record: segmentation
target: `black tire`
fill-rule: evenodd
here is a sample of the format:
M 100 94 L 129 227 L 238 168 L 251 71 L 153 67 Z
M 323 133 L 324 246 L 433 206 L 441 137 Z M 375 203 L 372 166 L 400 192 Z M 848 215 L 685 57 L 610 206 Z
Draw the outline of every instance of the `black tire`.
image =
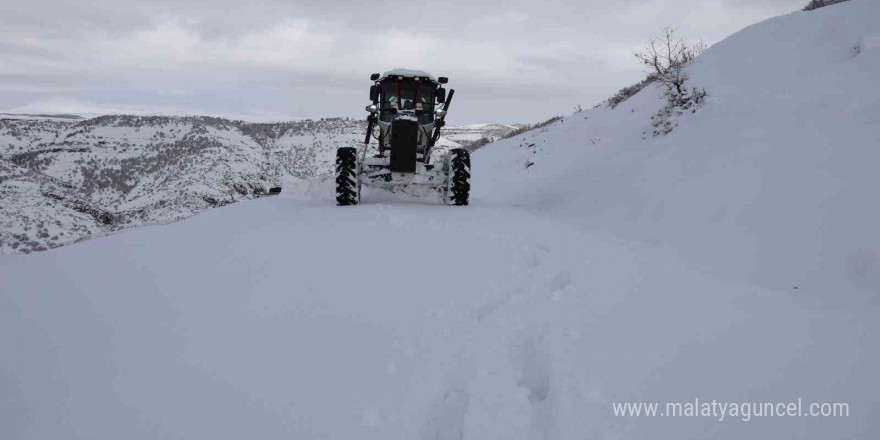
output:
M 357 149 L 352 147 L 343 147 L 337 149 L 336 160 L 336 200 L 338 206 L 357 205 L 360 199 L 360 186 L 358 182 L 357 167 Z
M 470 170 L 471 166 L 470 162 L 469 151 L 462 149 L 454 149 L 450 151 L 448 159 L 448 171 L 447 192 L 446 199 L 448 204 L 462 206 L 468 205 L 469 201 L 470 181 Z

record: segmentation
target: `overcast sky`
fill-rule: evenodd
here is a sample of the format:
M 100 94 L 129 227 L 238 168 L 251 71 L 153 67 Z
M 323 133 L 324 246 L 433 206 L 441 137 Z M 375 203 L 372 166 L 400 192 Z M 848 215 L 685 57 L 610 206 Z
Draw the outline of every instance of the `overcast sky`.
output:
M 631 54 L 664 25 L 676 26 L 684 37 L 713 43 L 750 24 L 804 7 L 808 0 L 611 0 L 381 1 L 319 0 L 299 1 L 267 0 L 54 0 L 12 1 L 0 1 L 0 111 L 98 113 L 176 113 L 225 115 L 259 119 L 316 118 L 338 116 L 363 117 L 368 98 L 369 74 L 397 67 L 420 69 L 451 78 L 449 86 L 458 91 L 448 120 L 453 123 L 496 122 L 531 122 L 570 112 L 576 105 L 591 106 L 645 76 Z

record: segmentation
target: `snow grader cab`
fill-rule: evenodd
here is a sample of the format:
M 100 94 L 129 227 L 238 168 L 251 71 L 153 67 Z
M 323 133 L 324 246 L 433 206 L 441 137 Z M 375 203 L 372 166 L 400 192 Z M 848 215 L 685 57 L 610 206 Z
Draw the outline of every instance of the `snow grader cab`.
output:
M 426 72 L 403 69 L 397 69 L 371 76 L 370 103 L 365 109 L 369 112 L 366 136 L 362 147 L 341 147 L 336 152 L 336 198 L 338 206 L 359 204 L 362 185 L 392 189 L 416 186 L 430 188 L 442 194 L 445 203 L 453 205 L 467 205 L 469 196 L 470 160 L 468 151 L 461 149 L 450 150 L 440 163 L 431 163 L 431 153 L 440 136 L 440 130 L 445 124 L 445 118 L 455 92 L 450 90 L 448 96 L 443 86 L 449 80 L 444 77 L 436 78 Z M 370 138 L 378 140 L 376 148 L 371 148 Z

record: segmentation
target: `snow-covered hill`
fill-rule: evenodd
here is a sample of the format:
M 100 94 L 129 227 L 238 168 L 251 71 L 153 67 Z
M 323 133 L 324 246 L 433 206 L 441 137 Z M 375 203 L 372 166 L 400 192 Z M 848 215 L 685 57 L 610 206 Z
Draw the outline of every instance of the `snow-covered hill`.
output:
M 373 192 L 357 207 L 333 207 L 331 181 L 305 181 L 281 195 L 222 207 L 171 225 L 148 227 L 32 255 L 0 255 L 0 409 L 2 438 L 138 438 L 579 439 L 588 438 L 865 439 L 880 433 L 880 397 L 873 391 L 878 368 L 878 210 L 870 204 L 874 186 L 880 91 L 872 87 L 880 70 L 880 1 L 856 0 L 806 13 L 800 12 L 759 23 L 715 45 L 693 65 L 691 82 L 710 93 L 697 113 L 683 115 L 669 135 L 651 137 L 651 117 L 664 103 L 651 87 L 613 109 L 591 109 L 535 131 L 487 146 L 474 154 L 472 206 L 460 209 Z M 615 416 L 611 405 L 620 402 L 692 402 L 696 399 L 732 403 L 845 402 L 849 417 L 714 416 L 662 417 Z
M 486 124 L 470 124 L 472 125 L 452 126 L 447 127 L 444 136 L 448 139 L 464 146 L 468 146 L 478 141 L 485 139 L 494 141 L 500 139 L 524 126 L 522 125 Z
M 783 289 L 799 288 L 834 293 L 834 303 L 860 290 L 880 295 L 880 208 L 870 202 L 880 181 L 877 165 L 880 161 L 880 24 L 877 1 L 859 0 L 778 17 L 747 28 L 713 46 L 690 67 L 690 84 L 708 91 L 707 104 L 695 113 L 684 114 L 671 134 L 652 138 L 651 118 L 661 106 L 660 89 L 651 86 L 613 110 L 602 107 L 574 115 L 552 129 L 493 144 L 479 155 L 475 186 L 497 196 L 499 203 L 535 207 L 593 230 L 604 230 L 626 240 L 637 240 L 669 248 L 698 266 L 728 278 Z
M 5 199 L 0 214 L 0 252 L 27 252 L 45 249 L 130 227 L 164 223 L 188 217 L 209 208 L 263 195 L 286 179 L 306 179 L 331 173 L 331 165 L 336 147 L 356 142 L 363 129 L 361 121 L 342 119 L 263 124 L 204 117 L 104 116 L 84 121 L 68 121 L 56 119 L 0 119 L 0 191 Z M 75 206 L 88 206 L 108 214 L 86 226 L 82 225 L 83 213 Z M 32 175 L 53 183 L 52 188 L 37 184 Z
M 4 202 L 0 209 L 0 253 L 40 251 L 132 227 L 165 223 L 186 218 L 206 209 L 260 196 L 286 181 L 292 182 L 330 175 L 336 149 L 341 146 L 358 145 L 363 139 L 364 121 L 340 118 L 271 123 L 256 123 L 208 117 L 125 116 L 109 115 L 82 121 L 71 115 L 0 115 L 0 189 Z M 454 135 L 464 131 L 478 138 L 498 135 L 498 126 L 486 124 L 465 129 L 449 125 L 447 131 Z M 440 157 L 447 148 L 460 145 L 443 136 L 434 155 Z M 103 214 L 102 219 L 90 220 L 83 209 Z M 52 181 L 52 186 L 36 183 L 35 174 L 41 182 Z

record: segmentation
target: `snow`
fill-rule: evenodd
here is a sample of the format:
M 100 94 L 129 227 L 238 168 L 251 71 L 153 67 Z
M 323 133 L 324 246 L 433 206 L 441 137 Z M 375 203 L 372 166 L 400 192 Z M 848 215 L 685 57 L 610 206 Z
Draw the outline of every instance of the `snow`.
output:
M 421 70 L 417 70 L 402 68 L 396 68 L 391 70 L 387 71 L 382 74 L 382 77 L 394 76 L 415 77 L 427 77 L 432 81 L 436 81 L 436 78 L 432 75 L 426 72 Z
M 875 51 L 880 49 L 880 32 L 876 32 L 864 37 L 859 46 L 858 46 L 860 51 Z
M 199 438 L 518 439 L 663 438 L 786 439 L 873 438 L 880 430 L 880 398 L 875 394 L 880 277 L 879 209 L 874 205 L 878 136 L 880 52 L 852 49 L 878 31 L 880 2 L 852 1 L 806 13 L 795 13 L 755 25 L 714 46 L 692 66 L 692 83 L 708 91 L 707 103 L 666 136 L 642 138 L 661 103 L 658 89 L 648 88 L 616 108 L 583 111 L 545 128 L 491 144 L 473 154 L 472 206 L 460 209 L 373 190 L 358 207 L 333 207 L 332 179 L 289 182 L 281 196 L 231 204 L 171 225 L 148 227 L 31 255 L 0 255 L 0 391 L 0 438 Z M 684 402 L 695 399 L 734 402 L 848 402 L 848 418 L 765 417 L 721 422 L 705 417 L 614 417 L 612 402 Z
M 169 226 L 145 228 L 22 258 L 0 260 L 5 283 L 0 319 L 5 337 L 2 388 L 21 399 L 2 400 L 8 438 L 155 438 L 160 437 L 445 438 L 462 429 L 466 438 L 536 438 L 610 434 L 633 422 L 643 435 L 658 429 L 697 434 L 709 429 L 744 436 L 765 432 L 804 432 L 802 419 L 720 425 L 710 421 L 614 420 L 608 402 L 641 398 L 683 400 L 699 395 L 732 400 L 802 398 L 822 401 L 841 396 L 866 411 L 860 380 L 871 380 L 858 344 L 869 324 L 838 311 L 817 311 L 796 295 L 715 281 L 648 247 L 610 241 L 529 212 L 481 203 L 466 209 L 417 204 L 389 205 L 375 202 L 344 212 L 323 199 L 304 201 L 280 198 L 236 204 Z M 421 242 L 429 249 L 413 258 L 394 258 L 413 254 Z M 356 258 L 378 253 L 389 258 Z M 834 427 L 811 421 L 811 428 Z M 858 433 L 855 420 L 846 426 Z
M 189 217 L 215 205 L 210 200 L 224 204 L 255 196 L 279 184 L 281 179 L 306 179 L 332 175 L 336 147 L 362 144 L 366 123 L 362 120 L 337 118 L 268 124 L 256 124 L 206 117 L 184 118 L 116 115 L 81 121 L 42 119 L 0 118 L 0 197 L 4 202 L 0 207 L 0 253 L 24 253 L 43 250 L 83 240 L 126 228 L 165 223 Z M 442 162 L 445 151 L 462 145 L 444 136 L 458 134 L 456 126 L 446 126 L 433 155 L 434 160 Z M 109 213 L 113 220 L 109 225 L 79 214 L 73 204 Z M 65 201 L 44 199 L 46 193 L 64 195 Z M 40 181 L 40 186 L 20 184 L 35 180 Z
M 707 89 L 709 103 L 695 114 L 685 114 L 679 127 L 663 138 L 642 139 L 657 108 L 659 91 L 650 87 L 614 110 L 603 108 L 576 114 L 546 134 L 501 141 L 477 158 L 493 170 L 475 173 L 475 186 L 492 186 L 485 191 L 501 195 L 499 202 L 519 205 L 537 202 L 542 210 L 593 229 L 605 230 L 618 237 L 670 247 L 696 266 L 730 280 L 743 280 L 777 289 L 808 286 L 819 292 L 836 292 L 834 302 L 856 295 L 876 295 L 880 290 L 880 245 L 873 225 L 880 224 L 880 210 L 870 204 L 877 182 L 876 164 L 880 159 L 880 94 L 875 86 L 880 76 L 880 53 L 864 51 L 856 56 L 852 49 L 863 37 L 876 32 L 878 20 L 877 2 L 855 1 L 775 18 L 743 30 L 709 49 L 691 69 L 691 84 Z M 527 159 L 535 163 L 524 180 L 519 173 Z

